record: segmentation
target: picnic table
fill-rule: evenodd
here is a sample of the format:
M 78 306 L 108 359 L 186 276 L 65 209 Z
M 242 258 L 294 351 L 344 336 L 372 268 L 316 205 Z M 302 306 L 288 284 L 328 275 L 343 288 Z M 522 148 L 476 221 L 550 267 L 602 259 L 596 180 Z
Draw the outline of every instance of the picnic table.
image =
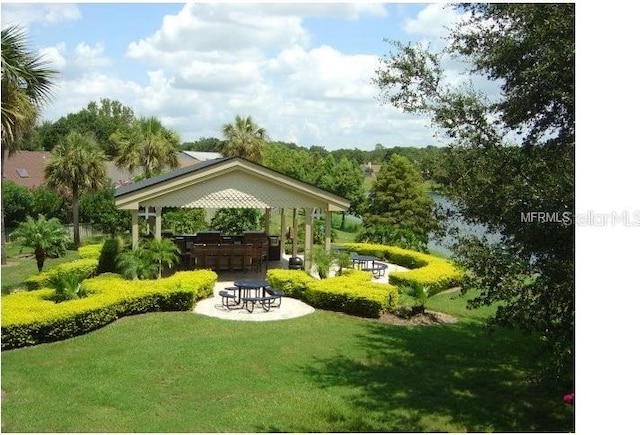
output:
M 354 268 L 356 268 L 360 270 L 372 272 L 375 278 L 379 278 L 383 276 L 386 272 L 388 265 L 382 262 L 378 257 L 353 253 L 351 257 Z
M 236 280 L 233 287 L 228 287 L 218 293 L 223 299 L 223 305 L 229 308 L 232 300 L 234 305 L 239 306 L 252 313 L 256 303 L 259 303 L 265 311 L 269 311 L 273 304 L 278 302 L 278 307 L 281 302 L 282 291 L 270 288 L 268 280 L 252 279 Z

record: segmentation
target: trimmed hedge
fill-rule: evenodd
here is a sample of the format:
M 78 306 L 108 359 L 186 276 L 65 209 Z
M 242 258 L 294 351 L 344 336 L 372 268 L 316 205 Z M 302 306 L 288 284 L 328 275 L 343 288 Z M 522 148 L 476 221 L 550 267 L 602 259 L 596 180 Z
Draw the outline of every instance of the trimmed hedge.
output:
M 59 273 L 74 273 L 83 276 L 89 277 L 95 274 L 98 263 L 98 259 L 88 258 L 84 258 L 61 264 L 46 271 L 31 276 L 24 281 L 25 287 L 29 290 L 37 290 L 51 285 L 51 278 Z
M 29 292 L 17 292 L 2 298 L 2 350 L 17 348 L 41 343 L 61 340 L 86 333 L 104 326 L 121 317 L 155 311 L 185 311 L 192 310 L 196 301 L 211 295 L 217 276 L 214 272 L 206 270 L 179 272 L 165 279 L 128 281 L 115 274 L 105 274 L 85 280 L 82 284 L 91 296 L 56 304 L 50 300 L 54 293 L 54 289 L 45 289 Z
M 78 247 L 78 254 L 80 259 L 99 259 L 100 254 L 103 246 L 103 243 L 93 244 Z
M 329 279 L 315 280 L 309 285 L 305 296 L 306 302 L 317 308 L 338 311 L 359 316 L 377 318 L 396 305 L 398 300 L 398 292 L 397 288 L 389 284 L 371 282 L 371 273 L 362 271 L 346 270 L 343 275 Z
M 309 276 L 305 271 L 273 269 L 267 272 L 267 278 L 271 286 L 282 290 L 284 295 L 299 299 L 316 308 L 337 311 L 367 317 L 379 317 L 395 305 L 398 299 L 397 287 L 387 284 L 371 282 L 371 274 L 368 272 L 352 270 L 346 270 L 342 276 L 319 280 Z
M 267 271 L 267 279 L 272 287 L 281 290 L 285 296 L 302 300 L 304 299 L 304 295 L 309 285 L 316 280 L 305 271 L 301 270 L 271 269 Z
M 354 243 L 345 243 L 340 245 L 363 255 L 371 255 L 412 270 L 402 272 L 396 271 L 389 273 L 389 283 L 397 286 L 412 285 L 419 285 L 427 288 L 430 296 L 461 284 L 463 273 L 450 261 L 442 258 L 397 247 L 376 244 Z

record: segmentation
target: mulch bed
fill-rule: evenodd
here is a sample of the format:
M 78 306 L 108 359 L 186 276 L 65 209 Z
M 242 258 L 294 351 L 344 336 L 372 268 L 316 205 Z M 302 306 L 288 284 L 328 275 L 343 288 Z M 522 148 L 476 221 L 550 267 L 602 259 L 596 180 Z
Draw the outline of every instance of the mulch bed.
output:
M 401 317 L 391 313 L 384 313 L 377 321 L 382 323 L 396 325 L 406 325 L 429 326 L 457 323 L 457 318 L 447 314 L 431 311 L 425 311 L 425 313 L 411 316 L 407 318 Z

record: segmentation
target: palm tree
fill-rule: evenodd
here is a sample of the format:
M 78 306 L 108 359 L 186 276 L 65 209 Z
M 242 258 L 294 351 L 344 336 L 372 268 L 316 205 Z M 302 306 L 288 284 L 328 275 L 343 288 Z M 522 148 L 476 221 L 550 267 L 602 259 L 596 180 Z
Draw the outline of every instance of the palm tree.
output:
M 79 224 L 79 197 L 81 192 L 98 190 L 104 188 L 107 184 L 105 157 L 95 141 L 92 137 L 72 131 L 52 150 L 52 158 L 45 167 L 45 177 L 49 186 L 71 194 L 74 231 L 74 248 L 78 248 L 80 243 Z
M 262 162 L 266 142 L 268 137 L 265 129 L 255 124 L 250 116 L 244 118 L 238 115 L 235 118 L 235 123 L 226 124 L 222 127 L 222 131 L 225 141 L 222 146 L 221 153 L 227 157 L 238 156 L 258 163 Z
M 43 215 L 39 215 L 37 221 L 30 216 L 28 216 L 26 221 L 19 224 L 18 228 L 11 234 L 16 237 L 22 246 L 33 248 L 39 273 L 41 273 L 46 257 L 65 249 L 70 242 L 69 237 L 66 231 L 59 221 L 55 218 L 48 219 L 47 221 Z
M 179 261 L 181 251 L 173 241 L 168 239 L 155 240 L 155 239 L 147 242 L 144 246 L 147 252 L 148 258 L 155 266 L 157 271 L 157 279 L 161 278 L 163 268 L 166 267 L 170 268 Z
M 160 173 L 165 167 L 176 168 L 179 164 L 178 160 L 179 140 L 178 134 L 172 130 L 165 128 L 156 117 L 136 119 L 131 127 L 125 130 L 118 130 L 110 137 L 110 141 L 117 147 L 117 153 L 115 161 L 117 166 L 132 171 L 139 167 L 143 169 L 143 178 L 149 178 Z
M 19 150 L 19 140 L 23 134 L 35 125 L 38 114 L 40 108 L 50 97 L 53 84 L 52 80 L 57 72 L 47 67 L 42 57 L 36 53 L 28 49 L 26 36 L 23 30 L 17 26 L 10 26 L 1 31 L 1 135 L 0 176 L 4 181 L 4 164 L 6 151 L 10 155 Z M 4 215 L 4 209 L 1 213 L 1 263 L 6 265 Z

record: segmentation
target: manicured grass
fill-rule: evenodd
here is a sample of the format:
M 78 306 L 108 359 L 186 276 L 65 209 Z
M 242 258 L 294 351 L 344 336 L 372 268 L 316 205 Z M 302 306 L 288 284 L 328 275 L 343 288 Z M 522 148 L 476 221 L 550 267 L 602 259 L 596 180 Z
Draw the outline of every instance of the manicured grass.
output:
M 428 298 L 425 307 L 429 310 L 447 313 L 457 317 L 474 319 L 479 320 L 484 320 L 495 313 L 498 304 L 490 306 L 483 306 L 473 309 L 467 309 L 467 302 L 472 299 L 478 296 L 479 292 L 475 290 L 470 290 L 463 295 L 460 290 L 451 290 L 440 293 Z
M 534 342 L 510 330 L 490 334 L 479 322 L 464 320 L 449 326 L 395 326 L 335 313 L 319 311 L 301 318 L 274 322 L 232 322 L 189 313 L 154 313 L 125 318 L 93 333 L 60 342 L 2 352 L 2 430 L 8 432 L 403 432 L 573 431 L 572 409 L 562 403 L 562 391 L 529 383 L 529 376 L 536 368 Z

